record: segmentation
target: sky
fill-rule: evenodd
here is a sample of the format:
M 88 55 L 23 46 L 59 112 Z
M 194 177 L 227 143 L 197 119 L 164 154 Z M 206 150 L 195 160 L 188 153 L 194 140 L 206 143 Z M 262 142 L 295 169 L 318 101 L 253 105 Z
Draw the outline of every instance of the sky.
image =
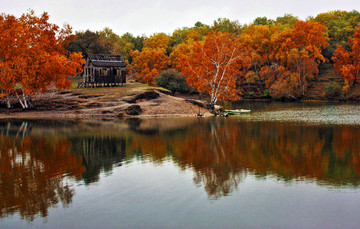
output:
M 326 12 L 339 9 L 348 11 L 355 10 L 360 11 L 360 4 L 359 0 L 246 0 L 153 0 L 151 1 L 139 0 L 27 0 L 0 0 L 1 5 L 0 12 L 17 16 L 27 12 L 29 9 L 33 9 L 37 15 L 41 15 L 44 11 L 48 12 L 50 17 L 49 21 L 61 26 L 65 23 L 70 24 L 74 31 L 83 31 L 88 29 L 92 31 L 97 31 L 107 27 L 111 28 L 115 33 L 120 35 L 129 32 L 136 36 L 139 35 L 144 35 L 148 36 L 154 33 L 163 32 L 170 35 L 175 29 L 185 27 L 191 27 L 198 21 L 211 26 L 217 18 L 227 18 L 231 20 L 237 20 L 242 24 L 246 24 L 250 23 L 257 17 L 266 17 L 270 19 L 274 19 L 285 14 L 290 14 L 297 16 L 301 19 L 305 19 L 309 16 L 315 16 L 319 13 Z

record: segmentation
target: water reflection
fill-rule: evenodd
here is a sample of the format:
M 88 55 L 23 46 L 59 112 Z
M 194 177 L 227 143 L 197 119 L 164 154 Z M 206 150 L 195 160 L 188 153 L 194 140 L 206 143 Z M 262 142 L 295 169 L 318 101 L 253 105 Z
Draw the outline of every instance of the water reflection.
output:
M 0 145 L 0 173 L 1 177 L 0 182 L 0 219 L 17 212 L 26 220 L 33 220 L 38 215 L 45 217 L 48 215 L 48 209 L 55 206 L 60 202 L 66 207 L 71 203 L 74 193 L 72 188 L 64 179 L 64 174 L 79 180 L 84 170 L 80 159 L 75 156 L 71 151 L 72 144 L 67 140 L 59 138 L 46 138 L 43 136 L 30 136 L 32 123 L 24 122 L 19 126 L 14 123 L 8 122 L 5 126 L 1 126 Z
M 134 160 L 140 160 L 160 165 L 165 161 L 171 161 L 180 169 L 193 171 L 194 184 L 204 188 L 209 198 L 216 199 L 233 193 L 248 174 L 255 174 L 258 179 L 265 179 L 269 176 L 288 182 L 302 180 L 333 188 L 357 188 L 360 184 L 360 163 L 359 152 L 360 128 L 355 125 L 317 125 L 295 124 L 280 122 L 245 122 L 235 119 L 209 118 L 211 119 L 161 120 L 130 120 L 95 123 L 77 122 L 56 123 L 56 128 L 50 127 L 46 123 L 33 121 L 19 122 L 12 121 L 0 122 L 0 169 L 1 173 L 0 186 L 0 218 L 18 212 L 24 219 L 33 220 L 38 214 L 46 218 L 49 207 L 56 207 L 59 202 L 66 206 L 70 204 L 75 194 L 71 186 L 71 180 L 81 179 L 88 185 L 99 180 L 101 173 L 111 174 L 114 167 L 121 166 Z

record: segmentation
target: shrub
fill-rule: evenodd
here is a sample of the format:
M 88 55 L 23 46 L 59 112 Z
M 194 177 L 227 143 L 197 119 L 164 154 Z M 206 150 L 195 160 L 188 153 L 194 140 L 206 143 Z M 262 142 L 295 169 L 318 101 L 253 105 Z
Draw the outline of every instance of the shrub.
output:
M 331 82 L 327 84 L 326 83 L 325 90 L 325 95 L 327 99 L 333 99 L 337 97 L 341 94 L 341 87 L 335 82 Z
M 182 77 L 180 73 L 174 70 L 170 69 L 169 70 L 163 71 L 159 76 L 155 78 L 155 81 L 156 85 L 160 86 L 169 90 L 174 94 L 177 92 L 182 93 L 189 93 L 193 91 L 193 88 L 188 85 L 185 77 Z
M 268 97 L 270 93 L 269 89 L 265 89 L 263 92 L 263 96 L 266 97 Z

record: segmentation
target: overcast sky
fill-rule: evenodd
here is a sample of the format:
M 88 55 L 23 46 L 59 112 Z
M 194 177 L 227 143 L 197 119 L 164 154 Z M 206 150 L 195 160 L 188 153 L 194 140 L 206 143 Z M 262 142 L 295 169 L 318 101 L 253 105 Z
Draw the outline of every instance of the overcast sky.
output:
M 193 26 L 198 21 L 210 25 L 218 18 L 228 18 L 232 20 L 237 20 L 242 24 L 250 23 L 257 17 L 261 17 L 266 16 L 267 18 L 274 19 L 287 13 L 293 14 L 301 19 L 305 19 L 309 16 L 315 16 L 319 13 L 338 9 L 350 11 L 354 9 L 360 11 L 360 0 L 246 0 L 154 0 L 150 1 L 140 0 L 28 0 L 0 0 L 1 5 L 0 10 L 3 13 L 18 16 L 30 9 L 34 9 L 36 14 L 39 15 L 45 11 L 49 13 L 50 18 L 50 22 L 62 26 L 65 22 L 71 25 L 75 31 L 89 29 L 93 31 L 101 30 L 105 27 L 109 27 L 116 33 L 120 35 L 124 33 L 129 32 L 135 35 L 150 35 L 156 32 L 163 32 L 170 34 L 177 28 Z

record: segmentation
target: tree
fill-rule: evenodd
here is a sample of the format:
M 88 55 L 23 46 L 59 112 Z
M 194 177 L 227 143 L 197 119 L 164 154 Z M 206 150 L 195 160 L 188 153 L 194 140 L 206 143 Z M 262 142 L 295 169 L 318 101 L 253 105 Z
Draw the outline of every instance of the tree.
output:
M 183 93 L 188 93 L 192 91 L 193 89 L 187 84 L 186 79 L 186 78 L 181 76 L 181 73 L 171 69 L 168 70 L 164 71 L 159 75 L 159 76 L 155 78 L 155 82 L 158 86 L 171 90 L 174 95 L 176 92 Z
M 75 37 L 72 34 L 70 26 L 66 25 L 61 29 L 57 26 L 48 22 L 49 17 L 47 13 L 43 13 L 40 17 L 36 17 L 33 10 L 28 13 L 23 15 L 19 18 L 9 15 L 0 15 L 0 32 L 1 36 L 0 43 L 0 69 L 1 73 L 0 78 L 0 90 L 3 96 L 8 97 L 14 91 L 21 104 L 24 109 L 30 107 L 29 101 L 29 96 L 35 94 L 43 92 L 51 86 L 56 86 L 56 88 L 61 89 L 71 86 L 71 82 L 66 78 L 81 71 L 81 67 L 84 62 L 80 53 L 72 53 L 65 50 L 62 46 Z M 15 87 L 20 87 L 23 93 L 21 98 Z M 11 105 L 8 100 L 8 106 Z
M 211 105 L 213 105 L 220 99 L 225 99 L 234 100 L 239 98 L 240 91 L 236 87 L 237 78 L 240 76 L 241 70 L 246 70 L 250 65 L 250 55 L 244 44 L 232 34 L 225 32 L 211 31 L 203 42 L 196 41 L 192 46 L 192 51 L 186 55 L 183 55 L 181 61 L 182 62 L 181 69 L 183 74 L 188 76 L 187 81 L 190 86 L 192 86 L 201 92 L 208 93 L 211 98 Z
M 285 15 L 281 17 L 277 17 L 275 21 L 275 25 L 276 25 L 282 29 L 289 28 L 293 28 L 294 24 L 298 21 L 298 17 L 294 16 L 290 14 L 285 14 Z
M 259 86 L 263 89 L 263 85 L 267 75 L 261 75 L 261 69 L 265 66 L 270 66 L 274 56 L 276 48 L 273 41 L 276 33 L 281 32 L 277 26 L 257 25 L 252 24 L 244 28 L 241 38 L 244 43 L 248 46 L 251 52 L 252 62 L 250 70 L 252 70 L 246 75 L 247 81 L 258 82 Z
M 139 82 L 151 85 L 154 85 L 154 77 L 159 76 L 160 72 L 166 69 L 168 65 L 168 56 L 166 55 L 169 42 L 170 38 L 166 34 L 162 33 L 156 33 L 143 41 L 144 46 L 141 52 L 137 50 L 130 52 L 131 57 L 133 58 L 133 62 L 129 67 L 131 71 L 139 81 Z
M 346 84 L 345 89 L 351 88 L 356 84 L 360 74 L 360 28 L 359 26 L 355 32 L 354 36 L 349 38 L 349 42 L 351 51 L 346 51 L 344 46 L 338 45 L 336 51 L 335 49 L 334 55 L 332 59 L 334 61 L 334 65 L 336 72 L 340 74 L 344 77 Z
M 218 19 L 214 21 L 213 26 L 210 28 L 213 30 L 224 32 L 232 33 L 235 34 L 239 34 L 241 29 L 241 25 L 240 24 L 237 20 L 233 21 L 227 18 L 218 18 Z
M 267 87 L 269 87 L 271 96 L 276 95 L 278 98 L 282 91 L 284 97 L 289 97 L 293 99 L 298 99 L 304 96 L 307 90 L 310 80 L 314 79 L 319 74 L 318 66 L 321 62 L 325 62 L 326 60 L 322 54 L 323 49 L 328 46 L 328 37 L 325 26 L 313 21 L 297 21 L 292 29 L 286 28 L 280 33 L 274 33 L 273 46 L 275 49 L 273 58 L 272 69 L 269 71 L 265 71 L 267 76 L 274 80 L 268 80 Z M 284 68 L 284 69 L 280 71 L 276 70 L 280 66 Z M 276 73 L 273 77 L 268 75 Z
M 99 32 L 93 32 L 89 30 L 84 31 L 86 32 L 76 32 L 76 38 L 65 45 L 65 49 L 71 52 L 81 52 L 83 56 L 84 60 L 85 58 L 86 60 L 89 53 L 94 54 L 110 54 L 112 50 L 112 45 L 104 39 L 102 40 L 100 36 Z
M 169 45 L 170 37 L 164 33 L 155 33 L 148 38 L 144 40 L 143 45 L 144 43 L 144 48 L 153 49 L 163 49 L 167 50 L 167 49 Z
M 253 24 L 256 25 L 270 25 L 274 23 L 274 21 L 270 19 L 269 19 L 266 17 L 258 17 L 254 20 Z
M 161 72 L 167 68 L 168 58 L 166 54 L 164 49 L 151 49 L 145 48 L 140 52 L 136 50 L 130 53 L 133 59 L 133 63 L 129 67 L 132 72 L 139 81 L 139 82 L 151 85 L 154 85 L 154 77 L 158 76 Z
M 355 10 L 349 12 L 340 10 L 336 10 L 334 11 L 330 11 L 325 13 L 321 13 L 317 15 L 313 20 L 319 22 L 324 25 L 325 25 L 328 31 L 329 36 L 330 40 L 330 45 L 323 51 L 325 58 L 331 59 L 335 50 L 337 45 L 341 45 L 345 47 L 349 52 L 350 48 L 348 41 L 351 36 L 353 36 L 357 26 L 360 24 L 360 13 Z

